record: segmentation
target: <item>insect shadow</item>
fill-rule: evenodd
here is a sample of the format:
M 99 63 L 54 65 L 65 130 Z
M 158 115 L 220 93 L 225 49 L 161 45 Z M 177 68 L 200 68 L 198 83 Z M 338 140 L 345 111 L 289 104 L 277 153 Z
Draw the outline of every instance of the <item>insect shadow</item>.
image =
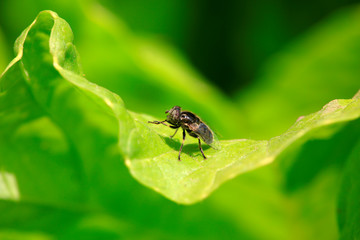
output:
M 190 144 L 187 144 L 183 146 L 183 148 L 182 153 L 187 155 L 191 157 L 201 156 L 201 152 L 200 154 L 199 151 L 198 144 L 194 143 Z M 163 136 L 160 136 L 167 145 L 178 152 L 179 147 L 180 149 L 181 144 L 179 140 L 177 139 L 172 138 Z M 204 145 L 203 148 L 205 150 L 209 149 L 211 147 L 207 145 Z

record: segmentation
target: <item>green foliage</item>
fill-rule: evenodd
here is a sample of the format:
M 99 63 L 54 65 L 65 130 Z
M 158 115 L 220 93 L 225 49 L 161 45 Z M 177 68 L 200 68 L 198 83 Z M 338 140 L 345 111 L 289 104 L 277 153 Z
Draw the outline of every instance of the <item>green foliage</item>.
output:
M 301 115 L 308 114 L 315 111 L 328 102 L 335 98 L 342 98 L 353 95 L 360 86 L 358 78 L 360 71 L 358 64 L 360 60 L 360 22 L 359 5 L 352 8 L 345 8 L 330 16 L 327 20 L 320 23 L 281 51 L 269 59 L 258 78 L 256 83 L 244 91 L 238 93 L 239 106 L 245 113 L 249 121 L 248 127 L 254 137 L 270 137 L 280 134 L 296 119 Z
M 4 68 L 5 69 L 8 59 L 8 51 L 5 44 L 5 39 L 2 31 L 0 27 L 0 53 L 1 51 L 0 60 L 0 72 L 3 72 Z
M 359 200 L 360 196 L 360 186 L 358 178 L 358 174 L 360 169 L 360 145 L 358 141 L 357 144 L 353 151 L 350 155 L 345 171 L 341 190 L 339 200 L 339 223 L 341 235 L 341 239 L 356 239 L 360 234 L 359 221 L 360 223 L 360 212 L 358 211 L 360 208 Z
M 358 146 L 360 107 L 360 91 L 351 99 L 332 100 L 317 112 L 298 119 L 295 124 L 282 134 L 269 140 L 220 140 L 221 150 L 204 147 L 208 160 L 203 160 L 194 139 L 187 139 L 181 162 L 176 161 L 181 137 L 169 138 L 173 131 L 163 126 L 148 125 L 147 121 L 163 118 L 164 100 L 170 107 L 181 102 L 198 113 L 227 138 L 234 136 L 245 129 L 243 117 L 232 103 L 216 89 L 205 83 L 184 61 L 175 51 L 154 42 L 140 39 L 125 30 L 118 32 L 101 27 L 111 21 L 105 18 L 100 22 L 97 14 L 89 14 L 83 24 L 95 25 L 90 32 L 96 40 L 87 46 L 82 42 L 82 49 L 93 49 L 82 56 L 85 71 L 83 72 L 73 41 L 73 33 L 66 21 L 50 11 L 43 11 L 15 42 L 16 56 L 4 72 L 0 81 L 0 154 L 1 158 L 0 179 L 0 209 L 9 218 L 1 218 L 0 223 L 4 228 L 0 236 L 16 239 L 75 239 L 86 236 L 96 239 L 130 238 L 171 239 L 192 239 L 244 238 L 249 239 L 287 239 L 282 217 L 297 218 L 296 212 L 307 194 L 287 206 L 281 204 L 287 193 L 280 195 L 273 186 L 269 191 L 268 180 L 274 180 L 268 168 L 264 172 L 258 171 L 230 183 L 244 188 L 247 178 L 258 184 L 252 189 L 242 189 L 240 197 L 235 193 L 233 188 L 204 202 L 202 206 L 178 206 L 137 184 L 129 174 L 125 166 L 136 180 L 177 203 L 192 204 L 205 199 L 218 187 L 238 175 L 271 163 L 276 159 L 287 180 L 285 188 L 291 194 L 302 188 L 306 192 L 313 192 L 319 187 L 305 188 L 311 183 L 322 177 L 326 180 L 328 176 L 321 171 L 334 164 L 342 165 L 349 155 L 349 161 L 340 204 L 345 213 L 340 219 L 340 226 L 345 240 L 356 234 L 358 215 L 352 213 L 356 207 L 357 182 L 354 174 L 358 161 Z M 229 223 L 229 217 L 236 213 L 235 219 L 247 210 L 247 217 L 255 212 L 269 221 L 262 221 L 249 217 Z M 97 59 L 90 55 L 101 56 L 100 51 L 110 48 L 120 55 Z M 137 85 L 156 93 L 145 97 L 134 90 Z M 308 177 L 306 169 L 317 159 L 317 169 Z M 256 210 L 265 204 L 272 205 L 274 212 Z M 265 230 L 259 233 L 257 227 L 241 225 L 248 221 Z M 94 78 L 99 85 L 90 82 L 83 75 L 89 70 L 89 78 Z M 268 192 L 266 197 L 254 194 L 254 190 Z M 136 113 L 127 109 L 128 104 L 138 107 L 129 108 L 143 113 Z M 250 197 L 241 205 L 238 201 L 245 196 Z M 154 111 L 157 117 L 148 116 L 146 111 Z M 198 223 L 211 229 L 196 229 Z M 338 154 L 332 161 L 327 152 Z M 308 216 L 309 225 L 318 220 Z M 355 186 L 348 191 L 349 181 Z M 229 200 L 217 201 L 226 195 Z M 114 76 L 121 76 L 120 80 L 114 81 Z M 356 84 L 350 87 L 356 91 Z M 235 209 L 226 210 L 229 205 Z M 271 223 L 277 230 L 271 229 Z M 136 231 L 141 226 L 142 232 Z
M 360 101 L 358 97 L 351 100 L 336 100 L 331 102 L 318 112 L 307 116 L 299 120 L 286 132 L 281 136 L 273 138 L 268 141 L 241 140 L 221 140 L 221 150 L 206 149 L 205 152 L 209 159 L 204 161 L 198 152 L 196 143 L 183 150 L 191 154 L 184 154 L 182 164 L 175 161 L 177 154 L 176 150 L 181 145 L 179 140 L 176 145 L 170 141 L 171 130 L 161 133 L 155 138 L 146 123 L 146 119 L 134 116 L 137 122 L 124 143 L 120 143 L 121 149 L 129 149 L 126 158 L 126 162 L 131 172 L 140 182 L 153 188 L 171 199 L 180 203 L 192 203 L 206 197 L 223 182 L 239 174 L 272 162 L 280 153 L 293 144 L 300 144 L 310 139 L 327 138 L 337 131 L 346 122 L 360 117 Z M 132 149 L 141 149 L 135 153 Z

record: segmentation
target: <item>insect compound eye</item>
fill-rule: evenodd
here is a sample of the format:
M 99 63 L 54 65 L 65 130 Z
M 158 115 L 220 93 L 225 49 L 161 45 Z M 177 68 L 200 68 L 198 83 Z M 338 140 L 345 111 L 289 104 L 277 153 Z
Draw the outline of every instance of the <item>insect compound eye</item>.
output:
M 174 106 L 172 109 L 167 111 L 166 113 L 168 113 L 167 120 L 171 123 L 175 124 L 178 123 L 180 115 L 181 109 L 179 106 Z

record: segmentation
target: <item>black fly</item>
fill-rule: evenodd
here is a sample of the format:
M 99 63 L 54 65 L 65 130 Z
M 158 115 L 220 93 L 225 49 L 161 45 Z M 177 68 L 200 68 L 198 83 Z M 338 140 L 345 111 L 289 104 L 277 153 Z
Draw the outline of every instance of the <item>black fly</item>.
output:
M 181 161 L 180 157 L 183 146 L 185 140 L 186 132 L 191 136 L 198 139 L 199 147 L 203 157 L 206 159 L 201 144 L 201 140 L 214 148 L 213 144 L 216 140 L 214 134 L 210 128 L 203 122 L 202 122 L 200 118 L 193 113 L 188 111 L 181 111 L 181 107 L 175 106 L 164 113 L 168 113 L 166 120 L 162 121 L 150 121 L 147 123 L 158 124 L 162 124 L 170 127 L 171 128 L 176 129 L 174 134 L 170 137 L 172 138 L 177 132 L 180 127 L 183 129 L 183 140 L 179 151 L 178 160 Z

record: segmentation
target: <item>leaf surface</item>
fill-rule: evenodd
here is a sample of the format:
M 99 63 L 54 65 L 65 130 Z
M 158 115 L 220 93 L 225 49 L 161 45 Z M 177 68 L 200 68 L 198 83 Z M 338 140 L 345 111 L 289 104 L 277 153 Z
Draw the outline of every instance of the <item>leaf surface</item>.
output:
M 199 152 L 196 140 L 188 137 L 182 153 L 182 162 L 176 160 L 181 141 L 178 134 L 175 139 L 168 138 L 173 132 L 164 126 L 148 125 L 147 120 L 156 120 L 152 117 L 128 111 L 120 97 L 106 89 L 93 84 L 83 77 L 76 50 L 72 42 L 74 37 L 68 24 L 53 12 L 47 11 L 41 13 L 31 26 L 22 33 L 16 44 L 17 56 L 6 70 L 1 80 L 2 92 L 0 102 L 3 110 L 2 115 L 7 116 L 2 123 L 5 133 L 12 135 L 14 131 L 27 132 L 21 129 L 26 121 L 38 121 L 45 126 L 52 125 L 55 130 L 54 136 L 64 141 L 64 155 L 69 153 L 77 160 L 69 161 L 70 165 L 79 164 L 80 169 L 74 166 L 64 166 L 64 170 L 80 173 L 76 187 L 87 190 L 88 183 L 105 185 L 96 181 L 100 172 L 113 166 L 120 171 L 120 165 L 124 160 L 131 173 L 138 181 L 178 203 L 189 204 L 197 202 L 205 198 L 224 182 L 240 174 L 270 163 L 287 148 L 294 144 L 301 144 L 310 139 L 329 137 L 341 128 L 346 122 L 359 118 L 359 93 L 353 99 L 332 101 L 317 112 L 300 119 L 285 133 L 269 140 L 260 141 L 241 139 L 220 141 L 221 149 L 217 150 L 204 146 L 205 155 L 209 158 L 205 161 Z M 115 182 L 117 171 L 113 171 L 109 175 L 100 173 L 109 178 L 103 181 Z M 20 181 L 19 185 L 21 197 L 29 186 Z M 20 99 L 14 98 L 10 91 L 24 91 Z M 17 115 L 9 104 L 12 100 L 20 112 Z M 67 189 L 71 197 L 71 193 L 76 200 L 76 190 Z M 21 170 L 16 168 L 12 171 L 16 175 Z M 40 173 L 45 165 L 38 164 Z M 43 117 L 48 123 L 41 123 Z M 49 157 L 43 157 L 44 161 L 48 161 Z M 40 199 L 41 195 L 35 195 Z
M 329 103 L 319 111 L 304 117 L 296 122 L 292 127 L 283 134 L 267 141 L 259 141 L 242 139 L 236 140 L 220 140 L 221 150 L 215 150 L 207 147 L 204 152 L 208 159 L 204 161 L 195 140 L 189 140 L 182 152 L 182 162 L 177 161 L 177 156 L 181 141 L 179 137 L 173 140 L 168 137 L 174 132 L 164 126 L 155 126 L 147 124 L 147 120 L 154 120 L 138 114 L 131 114 L 135 122 L 135 127 L 129 134 L 126 142 L 120 143 L 121 149 L 127 149 L 126 163 L 134 177 L 144 184 L 163 194 L 176 202 L 188 204 L 204 199 L 214 190 L 224 182 L 240 174 L 270 163 L 286 149 L 294 144 L 302 144 L 310 139 L 328 138 L 342 127 L 346 122 L 359 118 L 360 114 L 360 106 L 359 93 L 353 99 L 343 100 L 335 100 Z
M 360 237 L 360 211 L 359 213 L 360 205 L 359 201 L 360 195 L 360 186 L 358 178 L 360 169 L 360 141 L 358 141 L 353 151 L 350 155 L 344 172 L 342 185 L 339 197 L 338 210 L 338 221 L 340 229 L 340 239 L 356 239 Z

